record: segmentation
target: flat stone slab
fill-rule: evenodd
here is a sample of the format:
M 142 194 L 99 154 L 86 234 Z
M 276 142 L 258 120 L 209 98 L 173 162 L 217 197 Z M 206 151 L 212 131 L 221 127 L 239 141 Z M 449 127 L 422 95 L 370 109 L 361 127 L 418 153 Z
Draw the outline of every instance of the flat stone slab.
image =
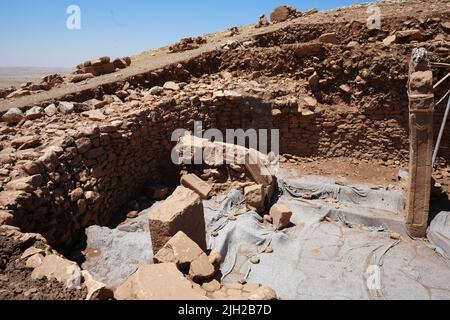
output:
M 184 175 L 181 179 L 181 184 L 185 187 L 190 189 L 194 191 L 200 196 L 202 200 L 204 200 L 208 199 L 210 192 L 211 194 L 212 189 L 212 185 L 209 184 L 198 177 L 197 175 L 193 174 L 186 174 L 188 175 Z
M 178 301 L 193 300 L 207 300 L 206 295 L 203 295 L 193 289 L 192 283 L 186 279 L 173 263 L 165 263 L 167 264 L 149 265 L 142 265 L 137 272 L 121 286 L 115 291 L 115 298 L 118 300 L 174 300 Z

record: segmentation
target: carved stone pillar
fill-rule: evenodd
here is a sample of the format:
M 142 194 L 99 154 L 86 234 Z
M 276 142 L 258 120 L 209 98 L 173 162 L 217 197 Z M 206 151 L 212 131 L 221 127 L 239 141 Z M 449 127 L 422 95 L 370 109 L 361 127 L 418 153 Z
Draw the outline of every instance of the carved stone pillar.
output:
M 428 225 L 430 203 L 432 166 L 432 157 L 434 141 L 433 128 L 434 103 L 433 84 L 433 78 L 428 59 L 426 50 L 423 48 L 414 49 L 410 64 L 408 88 L 409 104 L 410 134 L 410 168 L 407 207 L 407 227 L 412 237 L 425 237 Z

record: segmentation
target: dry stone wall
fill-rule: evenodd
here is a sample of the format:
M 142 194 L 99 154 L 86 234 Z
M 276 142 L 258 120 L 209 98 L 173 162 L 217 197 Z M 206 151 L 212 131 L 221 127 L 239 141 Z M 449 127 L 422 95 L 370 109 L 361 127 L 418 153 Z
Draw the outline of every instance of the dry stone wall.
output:
M 0 198 L 1 209 L 13 214 L 15 224 L 27 231 L 42 233 L 54 246 L 61 247 L 70 245 L 85 228 L 91 225 L 107 225 L 119 208 L 131 198 L 146 184 L 158 184 L 163 182 L 170 172 L 177 169 L 170 162 L 170 154 L 173 144 L 171 137 L 173 131 L 181 127 L 192 131 L 195 120 L 202 121 L 204 129 L 217 128 L 225 134 L 225 129 L 264 129 L 279 128 L 281 133 L 281 152 L 305 156 L 355 156 L 357 151 L 354 147 L 360 139 L 361 157 L 384 156 L 387 160 L 400 155 L 395 145 L 389 146 L 389 137 L 380 136 L 388 133 L 384 130 L 371 130 L 365 124 L 368 120 L 361 117 L 354 117 L 350 114 L 342 114 L 340 122 L 328 118 L 328 113 L 305 115 L 299 113 L 297 103 L 276 106 L 282 115 L 273 112 L 275 105 L 253 96 L 238 96 L 234 95 L 211 99 L 187 101 L 179 105 L 174 99 L 167 99 L 154 106 L 141 106 L 137 101 L 130 103 L 137 108 L 120 117 L 106 117 L 101 121 L 87 121 L 82 128 L 75 129 L 51 142 L 39 141 L 40 146 L 30 150 L 14 163 L 23 174 L 3 186 Z M 393 120 L 392 134 L 396 133 L 401 138 L 406 139 L 406 133 L 396 127 Z M 366 137 L 371 134 L 384 143 L 375 145 Z M 380 120 L 383 125 L 390 127 Z
M 390 166 L 408 162 L 408 110 L 406 94 L 406 61 L 414 44 L 394 44 L 395 50 L 381 46 L 380 41 L 388 34 L 384 31 L 376 36 L 368 34 L 356 23 L 332 27 L 339 31 L 338 44 L 318 43 L 317 39 L 327 30 L 327 26 L 313 27 L 306 34 L 301 28 L 262 36 L 236 50 L 218 50 L 178 65 L 171 65 L 163 69 L 130 77 L 129 81 L 105 84 L 97 88 L 65 97 L 65 101 L 90 102 L 86 104 L 69 104 L 51 100 L 35 107 L 31 119 L 19 114 L 15 125 L 1 125 L 0 176 L 0 222 L 11 222 L 26 231 L 43 233 L 56 247 L 68 247 L 89 225 L 107 225 L 119 207 L 132 197 L 146 184 L 159 184 L 166 181 L 177 168 L 170 163 L 170 153 L 173 146 L 170 135 L 178 128 L 193 130 L 194 120 L 203 121 L 203 129 L 216 128 L 225 133 L 225 129 L 280 129 L 280 152 L 302 157 L 343 157 L 383 161 Z M 433 60 L 445 62 L 448 57 L 448 45 L 439 39 L 428 43 Z M 440 23 L 431 21 L 423 27 L 424 39 L 428 40 L 440 35 Z M 450 158 L 450 133 L 446 127 L 440 155 L 447 163 Z M 365 46 L 350 45 L 351 38 L 368 40 Z M 441 122 L 443 107 L 436 111 L 436 126 Z M 52 110 L 63 114 L 41 114 L 53 103 Z M 435 95 L 442 96 L 444 89 L 438 89 Z

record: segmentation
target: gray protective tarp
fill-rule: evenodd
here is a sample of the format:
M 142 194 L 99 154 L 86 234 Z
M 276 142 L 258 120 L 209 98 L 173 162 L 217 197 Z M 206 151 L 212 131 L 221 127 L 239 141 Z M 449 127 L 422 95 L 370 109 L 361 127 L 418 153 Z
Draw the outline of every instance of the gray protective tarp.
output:
M 449 258 L 450 258 L 450 212 L 441 212 L 434 218 L 432 222 L 428 231 L 428 238 L 434 246 L 435 245 L 442 253 L 442 254 Z
M 205 202 L 205 217 L 209 236 L 215 231 L 219 235 L 209 238 L 209 247 L 222 253 L 224 259 L 221 267 L 222 277 L 225 282 L 232 282 L 244 278 L 251 282 L 261 283 L 273 287 L 282 299 L 450 299 L 450 269 L 448 261 L 436 253 L 425 242 L 406 239 L 401 241 L 391 240 L 389 232 L 378 232 L 368 228 L 350 228 L 343 223 L 322 221 L 329 213 L 329 208 L 310 203 L 299 198 L 297 192 L 299 184 L 297 180 L 296 183 L 284 182 L 284 194 L 277 202 L 289 206 L 293 212 L 292 222 L 296 225 L 283 231 L 276 231 L 271 225 L 264 225 L 260 216 L 253 212 L 238 216 L 236 221 L 230 221 L 226 218 L 229 212 L 234 212 L 243 200 L 243 196 L 235 190 L 225 197 L 218 197 Z M 343 201 L 355 201 L 354 195 L 361 196 L 367 204 L 367 195 L 373 190 L 339 188 L 339 190 L 326 187 L 319 192 L 318 197 L 334 197 Z M 379 287 L 369 289 L 368 282 L 372 281 L 370 271 L 379 271 L 375 276 L 379 277 Z M 255 265 L 250 262 L 250 258 L 255 255 L 260 258 L 260 263 Z M 275 251 L 269 254 L 263 252 L 270 245 Z M 396 199 L 387 205 L 395 208 Z
M 293 210 L 292 222 L 294 226 L 278 232 L 269 224 L 264 224 L 261 217 L 254 211 L 237 216 L 237 221 L 228 220 L 229 213 L 237 213 L 245 200 L 242 194 L 235 190 L 226 195 L 203 201 L 209 249 L 218 251 L 224 256 L 220 269 L 224 282 L 233 282 L 245 278 L 250 282 L 259 283 L 273 287 L 282 299 L 450 299 L 450 269 L 448 260 L 438 254 L 424 241 L 414 241 L 404 238 L 400 241 L 391 240 L 389 232 L 378 232 L 377 228 L 357 228 L 345 223 L 323 221 L 334 209 L 322 199 L 335 198 L 342 204 L 351 203 L 357 210 L 366 211 L 374 204 L 384 210 L 394 210 L 402 207 L 403 199 L 395 192 L 384 190 L 372 190 L 366 187 L 337 187 L 331 182 L 312 179 L 279 182 L 283 193 L 278 203 L 287 205 Z M 152 253 L 147 220 L 152 209 L 148 209 L 137 218 L 123 224 L 116 230 L 94 227 L 88 229 L 88 243 L 91 249 L 100 249 L 101 254 L 90 262 L 88 269 L 106 283 L 116 286 L 132 274 L 140 263 L 152 263 Z M 442 215 L 430 229 L 435 234 L 448 236 L 448 215 Z M 368 272 L 372 266 L 379 270 L 380 288 L 369 290 L 367 283 L 370 279 Z M 305 202 L 301 197 L 304 193 L 312 193 L 319 199 Z M 256 255 L 261 259 L 259 264 L 250 264 L 250 258 Z M 269 245 L 273 247 L 273 253 L 263 253 Z
M 342 186 L 334 183 L 322 177 L 308 176 L 300 179 L 290 180 L 280 180 L 279 184 L 283 194 L 296 198 L 300 198 L 306 195 L 310 195 L 315 199 L 323 199 L 332 198 L 341 203 L 357 205 L 362 208 L 368 208 L 377 209 L 395 212 L 402 212 L 405 205 L 403 194 L 401 191 L 392 188 L 386 189 L 383 188 L 373 189 L 363 185 Z

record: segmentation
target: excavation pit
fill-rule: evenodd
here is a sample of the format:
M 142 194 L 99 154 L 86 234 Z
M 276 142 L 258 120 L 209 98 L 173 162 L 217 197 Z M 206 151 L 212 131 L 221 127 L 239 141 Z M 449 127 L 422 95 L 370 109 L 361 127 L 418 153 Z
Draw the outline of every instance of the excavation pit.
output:
M 442 285 L 448 283 L 448 271 L 440 264 L 428 274 L 442 275 L 443 279 L 425 277 L 423 269 L 430 264 L 424 257 L 431 256 L 434 263 L 438 256 L 425 242 L 409 240 L 404 229 L 404 180 L 398 181 L 398 171 L 406 171 L 409 158 L 409 113 L 406 89 L 409 56 L 417 44 L 406 38 L 388 46 L 381 44 L 391 32 L 406 28 L 401 17 L 387 16 L 384 22 L 385 29 L 375 32 L 367 31 L 364 22 L 354 20 L 327 24 L 297 24 L 257 35 L 239 42 L 234 49 L 220 46 L 156 70 L 143 69 L 116 80 L 112 78 L 98 85 L 89 82 L 79 90 L 70 88 L 56 98 L 51 90 L 47 99 L 2 101 L 8 106 L 17 106 L 27 112 L 33 107 L 51 108 L 38 117 L 11 124 L 1 123 L 0 222 L 20 228 L 22 233 L 41 233 L 51 246 L 82 265 L 91 258 L 98 258 L 102 253 L 88 241 L 104 233 L 112 239 L 116 233 L 129 233 L 131 243 L 139 243 L 132 231 L 146 225 L 145 211 L 171 194 L 179 186 L 181 175 L 192 173 L 213 184 L 212 199 L 204 200 L 213 210 L 207 211 L 206 228 L 210 238 L 208 249 L 220 251 L 225 259 L 220 271 L 229 283 L 239 281 L 243 278 L 271 286 L 285 299 L 341 297 L 345 299 L 374 298 L 361 282 L 369 266 L 379 266 L 386 252 L 394 251 L 390 276 L 406 277 L 400 270 L 408 267 L 397 260 L 413 252 L 419 260 L 417 269 L 407 269 L 410 274 L 424 276 L 424 283 L 415 281 L 410 283 L 416 290 L 395 291 L 393 287 L 385 288 L 389 298 L 404 298 L 406 292 L 414 297 L 431 298 L 448 297 L 449 288 Z M 175 143 L 171 136 L 177 128 L 195 132 L 195 122 L 201 122 L 204 130 L 216 128 L 225 136 L 227 129 L 280 130 L 281 180 L 291 181 L 313 176 L 330 179 L 289 197 L 285 194 L 272 202 L 294 207 L 293 225 L 282 233 L 274 232 L 263 218 L 269 213 L 268 209 L 246 215 L 220 211 L 220 205 L 237 196 L 233 189 L 244 194 L 246 179 L 239 180 L 241 172 L 229 168 L 181 167 L 171 163 L 171 153 Z M 448 13 L 439 12 L 420 23 L 423 40 L 432 61 L 448 64 L 448 45 L 439 37 L 447 33 L 439 21 L 448 19 Z M 390 198 L 396 207 L 355 205 L 314 191 L 325 186 L 325 193 L 363 185 L 367 193 L 380 200 Z M 450 189 L 449 180 L 450 135 L 446 128 L 434 176 L 439 198 L 445 198 Z M 319 43 L 320 35 L 332 32 L 337 34 L 338 44 Z M 333 275 L 336 270 L 345 283 L 356 283 L 345 288 L 337 286 Z M 252 246 L 237 250 L 239 237 L 245 237 Z M 435 115 L 436 126 L 442 121 L 443 110 L 437 107 Z M 314 282 L 315 269 L 323 273 L 322 282 Z M 435 83 L 445 75 L 443 70 L 435 69 Z M 124 268 L 121 281 L 137 270 Z M 143 261 L 150 263 L 153 257 L 150 246 Z M 446 93 L 442 85 L 434 93 L 440 97 Z M 223 223 L 222 232 L 215 230 L 214 222 Z M 144 252 L 145 245 L 133 249 L 134 254 Z M 296 278 L 288 283 L 285 274 L 295 274 Z M 240 184 L 230 185 L 229 178 L 237 180 Z M 400 194 L 394 202 L 392 189 Z M 169 190 L 155 190 L 155 186 L 164 186 Z M 142 235 L 147 243 L 149 234 L 146 230 Z M 347 248 L 365 248 L 369 251 L 351 250 Z M 349 39 L 365 45 L 349 44 Z M 439 212 L 449 211 L 447 204 Z M 228 251 L 227 245 L 238 253 Z M 357 270 L 347 274 L 343 270 Z M 327 292 L 319 288 L 332 288 Z

